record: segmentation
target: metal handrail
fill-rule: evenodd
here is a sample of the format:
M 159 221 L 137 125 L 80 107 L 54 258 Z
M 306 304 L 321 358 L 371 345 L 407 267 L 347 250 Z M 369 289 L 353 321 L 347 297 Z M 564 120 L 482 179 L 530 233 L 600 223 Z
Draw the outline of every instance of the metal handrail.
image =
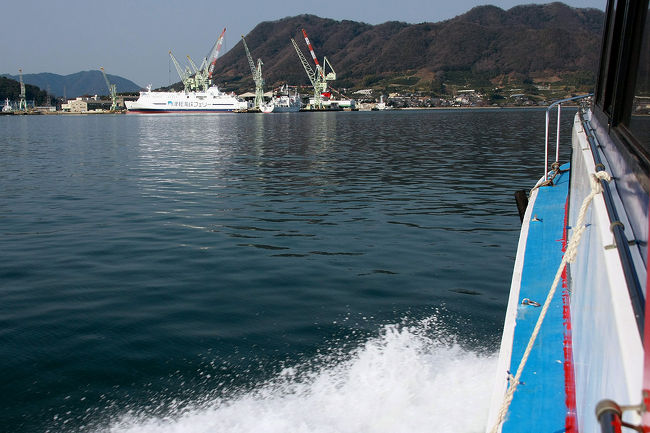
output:
M 544 181 L 548 181 L 548 175 L 549 171 L 548 167 L 549 135 L 550 111 L 556 106 L 558 107 L 557 114 L 556 148 L 555 163 L 559 163 L 560 128 L 561 112 L 561 104 L 567 102 L 585 98 L 593 96 L 593 92 L 589 94 L 581 95 L 556 101 L 551 104 L 547 107 L 545 118 L 546 118 L 545 133 L 545 158 L 544 177 Z

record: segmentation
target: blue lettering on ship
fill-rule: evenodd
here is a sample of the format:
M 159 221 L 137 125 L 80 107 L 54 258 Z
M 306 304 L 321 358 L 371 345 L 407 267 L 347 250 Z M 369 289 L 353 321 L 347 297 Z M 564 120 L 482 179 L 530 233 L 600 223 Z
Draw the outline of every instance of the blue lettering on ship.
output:
M 204 102 L 194 101 L 169 101 L 168 100 L 167 105 L 173 105 L 171 106 L 182 108 L 180 107 L 195 108 L 206 107 L 209 105 L 208 104 Z

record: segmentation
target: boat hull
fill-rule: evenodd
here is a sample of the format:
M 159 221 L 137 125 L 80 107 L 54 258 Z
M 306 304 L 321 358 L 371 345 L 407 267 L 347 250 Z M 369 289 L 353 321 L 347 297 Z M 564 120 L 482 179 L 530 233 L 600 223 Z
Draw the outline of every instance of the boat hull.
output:
M 619 252 L 613 244 L 612 223 L 602 191 L 595 195 L 585 215 L 583 234 L 575 258 L 561 275 L 560 282 L 522 375 L 502 427 L 496 431 L 509 432 L 527 431 L 533 424 L 536 431 L 596 432 L 601 430 L 595 415 L 595 407 L 601 400 L 609 399 L 625 404 L 636 404 L 642 395 L 643 347 Z M 572 142 L 573 152 L 569 171 L 563 172 L 548 186 L 536 187 L 533 191 L 523 220 L 506 316 L 492 401 L 486 432 L 491 432 L 497 421 L 509 385 L 508 373 L 515 375 L 541 310 L 525 302 L 526 297 L 543 305 L 566 248 L 566 243 L 575 232 L 583 201 L 592 191 L 591 177 L 598 170 L 594 159 L 605 161 L 605 170 L 612 173 L 614 179 L 609 184 L 615 202 L 620 202 L 617 191 L 621 187 L 614 168 L 606 160 L 601 149 L 606 146 L 591 147 L 589 133 L 594 129 L 577 114 L 574 121 Z M 640 420 L 636 413 L 630 411 L 624 414 L 623 420 L 637 425 Z M 640 248 L 631 247 L 630 252 L 633 262 L 642 263 Z M 625 227 L 630 227 L 625 209 L 619 208 L 617 217 Z M 644 282 L 647 277 L 644 266 L 637 266 L 638 278 Z M 560 188 L 567 189 L 557 197 Z M 546 210 L 550 205 L 555 211 Z
M 593 411 L 600 400 L 609 399 L 625 404 L 640 402 L 643 367 L 643 348 L 627 286 L 618 250 L 611 247 L 613 240 L 610 218 L 602 193 L 595 197 L 586 221 L 587 227 L 577 253 L 577 260 L 569 266 L 571 297 L 572 337 L 576 387 L 576 407 L 580 432 L 599 431 L 599 426 Z M 570 208 L 568 227 L 575 227 L 581 202 L 591 191 L 589 176 L 597 170 L 584 126 L 577 115 L 574 124 Z M 619 187 L 613 167 L 608 164 L 606 168 L 615 178 L 610 185 L 615 196 Z M 638 424 L 639 420 L 633 412 L 627 412 L 623 420 Z M 626 213 L 619 209 L 618 218 L 626 227 L 630 227 Z M 639 252 L 632 248 L 631 253 L 640 262 L 641 258 Z M 640 278 L 645 281 L 644 267 L 639 266 Z
M 217 113 L 229 112 L 246 109 L 248 106 L 246 102 L 239 99 L 234 94 L 226 94 L 221 92 L 214 86 L 203 92 L 157 92 L 149 90 L 140 93 L 140 98 L 136 101 L 126 101 L 125 104 L 128 112 L 137 113 Z
M 295 112 L 299 112 L 300 110 L 300 106 L 289 107 L 283 106 L 273 106 L 270 110 L 266 110 L 268 111 L 262 110 L 262 112 L 267 113 L 278 113 Z

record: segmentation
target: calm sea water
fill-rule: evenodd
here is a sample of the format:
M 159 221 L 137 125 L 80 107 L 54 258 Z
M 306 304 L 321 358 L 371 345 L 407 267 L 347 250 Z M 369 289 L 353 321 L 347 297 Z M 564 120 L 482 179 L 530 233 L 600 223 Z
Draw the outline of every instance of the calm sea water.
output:
M 542 173 L 544 112 L 539 110 L 411 111 L 264 115 L 174 116 L 0 116 L 0 393 L 0 422 L 3 431 L 220 432 L 368 432 L 483 431 L 520 224 L 513 198 L 514 190 L 531 187 Z

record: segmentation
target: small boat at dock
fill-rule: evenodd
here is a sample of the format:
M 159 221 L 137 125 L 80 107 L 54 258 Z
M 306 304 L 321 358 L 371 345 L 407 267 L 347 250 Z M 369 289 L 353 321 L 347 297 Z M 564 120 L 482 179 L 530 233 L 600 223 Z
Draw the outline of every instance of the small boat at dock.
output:
M 294 90 L 294 94 L 290 94 L 288 85 L 284 85 L 280 89 L 277 94 L 273 96 L 269 102 L 262 103 L 260 106 L 260 112 L 266 113 L 299 112 L 302 106 L 300 95 Z

